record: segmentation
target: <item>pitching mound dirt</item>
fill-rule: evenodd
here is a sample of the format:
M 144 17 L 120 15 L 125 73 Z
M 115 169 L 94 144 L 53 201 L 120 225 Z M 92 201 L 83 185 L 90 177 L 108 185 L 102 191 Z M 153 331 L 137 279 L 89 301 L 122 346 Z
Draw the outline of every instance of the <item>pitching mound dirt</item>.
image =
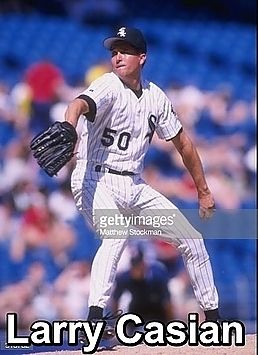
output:
M 256 355 L 256 335 L 254 334 L 252 335 L 246 335 L 246 345 L 239 347 L 235 346 L 227 347 L 211 347 L 207 348 L 200 345 L 196 347 L 182 346 L 184 347 L 174 347 L 170 346 L 160 347 L 149 347 L 145 345 L 139 345 L 135 347 L 131 347 L 117 346 L 111 350 L 105 350 L 96 352 L 105 355 L 158 355 L 220 355 Z M 63 350 L 65 351 L 45 352 L 41 352 L 37 355 L 78 355 L 82 354 L 80 350 L 76 351 Z M 35 353 L 32 355 L 36 355 Z

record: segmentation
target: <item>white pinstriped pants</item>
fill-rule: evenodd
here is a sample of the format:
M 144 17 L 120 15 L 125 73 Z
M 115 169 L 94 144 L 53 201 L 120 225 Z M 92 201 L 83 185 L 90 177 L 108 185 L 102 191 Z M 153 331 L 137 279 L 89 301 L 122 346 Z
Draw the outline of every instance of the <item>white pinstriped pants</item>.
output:
M 214 282 L 212 270 L 209 258 L 201 235 L 193 227 L 173 203 L 149 186 L 141 179 L 139 175 L 129 176 L 123 176 L 106 173 L 98 173 L 88 169 L 85 175 L 86 162 L 79 160 L 72 175 L 71 186 L 77 208 L 84 216 L 89 224 L 94 225 L 93 220 L 93 212 L 99 210 L 111 210 L 119 214 L 123 211 L 135 212 L 135 211 L 143 213 L 152 210 L 161 215 L 163 209 L 167 214 L 170 209 L 172 214 L 176 210 L 175 223 L 169 227 L 164 227 L 162 234 L 159 238 L 171 243 L 176 246 L 181 253 L 186 267 L 188 271 L 195 295 L 200 307 L 204 310 L 210 310 L 218 308 L 218 295 Z M 128 242 L 128 238 L 121 239 L 117 237 L 112 238 L 103 238 L 102 242 L 94 258 L 91 271 L 91 276 L 89 301 L 89 306 L 96 306 L 104 308 L 107 304 L 116 274 L 117 265 L 122 253 Z

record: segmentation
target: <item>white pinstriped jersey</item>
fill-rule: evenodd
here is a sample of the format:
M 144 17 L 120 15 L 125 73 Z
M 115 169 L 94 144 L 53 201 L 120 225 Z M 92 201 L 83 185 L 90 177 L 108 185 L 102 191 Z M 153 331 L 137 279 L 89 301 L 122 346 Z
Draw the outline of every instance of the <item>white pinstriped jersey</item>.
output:
M 102 76 L 93 82 L 82 94 L 88 96 L 93 99 L 96 105 L 96 115 L 93 123 L 85 119 L 79 147 L 78 159 L 81 159 L 121 171 L 125 170 L 140 173 L 143 167 L 143 161 L 151 140 L 153 134 L 155 130 L 159 138 L 168 140 L 176 136 L 182 126 L 177 116 L 174 112 L 170 101 L 162 90 L 151 82 L 142 80 L 142 94 L 140 98 L 130 89 L 113 73 L 107 73 Z
M 213 310 L 218 308 L 218 296 L 213 277 L 210 261 L 201 235 L 191 225 L 173 203 L 145 183 L 143 179 L 138 175 L 142 170 L 144 157 L 150 143 L 151 138 L 155 130 L 161 139 L 172 139 L 179 131 L 182 125 L 174 112 L 170 101 L 166 96 L 164 92 L 151 82 L 142 81 L 143 92 L 139 99 L 134 92 L 124 85 L 120 79 L 113 73 L 105 74 L 94 82 L 82 94 L 88 96 L 89 106 L 95 109 L 92 100 L 96 103 L 96 114 L 93 122 L 85 120 L 79 147 L 79 154 L 77 163 L 71 178 L 71 187 L 78 210 L 82 212 L 86 220 L 99 233 L 99 225 L 96 219 L 97 215 L 106 216 L 107 210 L 115 215 L 130 214 L 142 216 L 158 216 L 166 211 L 172 215 L 176 213 L 175 222 L 171 225 L 161 225 L 160 229 L 162 233 L 159 238 L 176 246 L 180 251 L 187 267 L 196 297 L 203 310 Z M 89 306 L 106 307 L 115 278 L 117 264 L 130 238 L 117 236 L 102 236 L 102 242 L 94 258 L 91 270 L 90 294 L 88 302 Z M 130 176 L 108 173 L 106 168 L 99 172 L 93 169 L 97 165 L 102 165 L 120 171 L 126 170 L 137 174 Z M 89 119 L 95 116 L 90 114 Z M 114 225 L 115 229 L 120 225 Z

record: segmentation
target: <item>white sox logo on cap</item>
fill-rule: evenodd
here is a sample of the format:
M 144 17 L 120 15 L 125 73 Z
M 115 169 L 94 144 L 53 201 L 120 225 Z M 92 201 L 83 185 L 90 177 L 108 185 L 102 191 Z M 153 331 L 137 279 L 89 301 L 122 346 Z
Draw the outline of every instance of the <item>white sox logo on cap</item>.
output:
M 114 36 L 106 38 L 103 43 L 106 48 L 110 50 L 111 50 L 115 42 L 119 40 L 119 41 L 123 41 L 128 43 L 142 53 L 146 53 L 147 49 L 147 47 L 145 39 L 143 35 L 139 29 L 133 28 L 122 26 L 124 27 L 120 27 Z
M 125 37 L 126 35 L 126 28 L 124 27 L 122 27 L 118 30 L 117 35 L 121 37 Z

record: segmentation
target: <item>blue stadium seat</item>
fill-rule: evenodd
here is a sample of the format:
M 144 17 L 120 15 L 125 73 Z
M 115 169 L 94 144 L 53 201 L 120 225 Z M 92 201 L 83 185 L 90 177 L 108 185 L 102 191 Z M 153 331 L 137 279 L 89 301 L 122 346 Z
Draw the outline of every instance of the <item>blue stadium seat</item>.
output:
M 182 83 L 190 81 L 199 85 L 201 89 L 212 89 L 222 81 L 226 80 L 236 87 L 236 93 L 237 97 L 250 98 L 254 93 L 255 83 L 249 80 L 254 74 L 254 49 L 255 33 L 253 27 L 229 23 L 224 25 L 216 22 L 190 21 L 177 20 L 169 21 L 158 19 L 150 23 L 145 19 L 135 19 L 131 24 L 137 27 L 141 27 L 146 34 L 151 52 L 150 69 L 146 69 L 146 73 L 162 87 L 166 87 L 173 80 L 180 78 Z M 104 37 L 110 32 L 108 27 L 102 26 L 97 29 L 80 25 L 74 22 L 55 17 L 48 17 L 37 14 L 29 15 L 16 15 L 0 16 L 1 41 L 0 46 L 0 68 L 1 66 L 1 58 L 8 53 L 17 56 L 22 60 L 23 66 L 20 70 L 32 63 L 43 58 L 48 57 L 58 64 L 68 77 L 81 75 L 85 74 L 85 62 L 89 67 L 107 56 L 101 44 Z M 13 70 L 5 68 L 4 80 L 13 81 L 19 77 Z M 245 86 L 245 90 L 240 90 L 239 88 Z

